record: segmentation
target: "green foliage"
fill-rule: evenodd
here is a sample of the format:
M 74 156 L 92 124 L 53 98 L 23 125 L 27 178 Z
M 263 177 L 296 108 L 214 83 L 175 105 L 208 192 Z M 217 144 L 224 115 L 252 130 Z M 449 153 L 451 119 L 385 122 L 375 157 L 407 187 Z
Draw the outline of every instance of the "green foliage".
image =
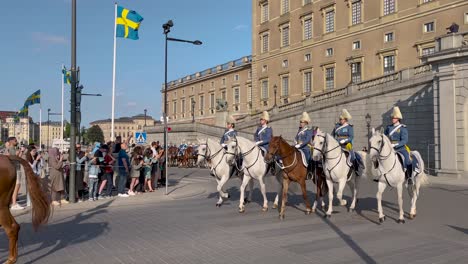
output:
M 99 142 L 104 142 L 104 135 L 102 129 L 97 125 L 95 125 L 93 126 L 87 130 L 86 137 L 87 140 L 86 141 L 90 143 Z
M 70 138 L 71 128 L 70 122 L 69 124 L 68 121 L 65 125 L 64 138 Z

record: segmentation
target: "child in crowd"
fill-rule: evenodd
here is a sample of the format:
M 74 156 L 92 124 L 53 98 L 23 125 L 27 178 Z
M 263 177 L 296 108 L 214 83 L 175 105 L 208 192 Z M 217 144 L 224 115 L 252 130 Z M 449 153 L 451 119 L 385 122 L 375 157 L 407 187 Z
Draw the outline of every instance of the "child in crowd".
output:
M 151 176 L 152 178 L 152 173 L 153 158 L 152 160 L 153 153 L 151 149 L 149 148 L 148 147 L 145 151 L 144 160 L 144 171 L 145 181 L 145 185 L 147 185 L 149 192 L 153 192 L 154 191 L 152 187 Z M 145 187 L 146 186 L 142 187 L 145 188 Z

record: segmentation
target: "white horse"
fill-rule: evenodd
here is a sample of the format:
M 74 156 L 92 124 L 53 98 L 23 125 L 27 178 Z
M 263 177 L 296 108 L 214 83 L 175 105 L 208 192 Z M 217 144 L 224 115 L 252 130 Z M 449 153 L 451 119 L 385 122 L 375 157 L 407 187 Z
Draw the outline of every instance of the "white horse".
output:
M 403 188 L 403 184 L 405 181 L 405 173 L 403 165 L 399 161 L 396 153 L 388 137 L 373 129 L 372 132 L 372 136 L 369 140 L 370 144 L 370 160 L 374 165 L 371 169 L 374 179 L 374 180 L 378 181 L 378 191 L 376 195 L 378 205 L 379 219 L 380 223 L 385 222 L 385 216 L 382 209 L 382 195 L 387 185 L 397 188 L 399 211 L 399 216 L 398 223 L 405 223 L 404 216 L 402 194 Z M 414 184 L 408 186 L 408 191 L 411 198 L 410 220 L 416 216 L 416 202 L 419 195 L 419 190 L 422 185 L 426 185 L 428 182 L 427 176 L 424 172 L 424 163 L 418 151 L 411 151 L 411 155 L 419 161 L 420 173 L 414 177 Z M 369 164 L 368 167 L 373 166 Z
M 243 137 L 238 136 L 236 137 L 228 137 L 228 139 L 225 143 L 227 144 L 227 160 L 228 164 L 236 164 L 236 157 L 239 156 L 242 158 L 243 162 L 242 168 L 240 168 L 244 174 L 242 184 L 240 188 L 240 195 L 239 212 L 241 213 L 245 212 L 244 196 L 245 188 L 250 182 L 251 178 L 258 180 L 264 201 L 262 209 L 264 212 L 268 210 L 268 201 L 266 195 L 266 191 L 265 184 L 263 179 L 267 172 L 268 166 L 261 153 L 261 149 L 254 142 Z M 278 192 L 275 199 L 275 204 L 277 209 L 278 203 Z
M 224 200 L 223 198 L 230 198 L 230 195 L 222 189 L 230 177 L 230 167 L 226 161 L 226 155 L 225 151 L 222 147 L 218 142 L 209 138 L 204 142 L 199 141 L 200 144 L 198 148 L 197 161 L 197 165 L 201 165 L 205 161 L 208 166 L 209 166 L 211 174 L 214 176 L 217 182 L 217 190 L 219 193 L 219 198 L 215 206 L 220 208 Z M 249 199 L 251 199 L 253 186 L 251 184 L 250 188 Z
M 348 183 L 352 193 L 352 201 L 349 210 L 353 211 L 355 207 L 357 198 L 359 183 L 359 176 L 357 177 L 352 167 L 347 164 L 345 152 L 342 149 L 336 139 L 329 134 L 318 130 L 313 142 L 314 149 L 312 157 L 315 161 L 322 160 L 323 166 L 323 170 L 325 175 L 328 188 L 329 205 L 325 217 L 330 218 L 333 211 L 332 205 L 333 199 L 333 184 L 338 183 L 338 189 L 336 195 L 342 206 L 346 206 L 347 202 L 342 196 L 345 185 Z M 366 153 L 359 151 L 359 153 L 364 161 L 366 158 Z M 349 173 L 353 174 L 348 179 Z M 316 204 L 314 202 L 314 209 Z M 364 172 L 361 174 L 365 174 L 365 170 Z

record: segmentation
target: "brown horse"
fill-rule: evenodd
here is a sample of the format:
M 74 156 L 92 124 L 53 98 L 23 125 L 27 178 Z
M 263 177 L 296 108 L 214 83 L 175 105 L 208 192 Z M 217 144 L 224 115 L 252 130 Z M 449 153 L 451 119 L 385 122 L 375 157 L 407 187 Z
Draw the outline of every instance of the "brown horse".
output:
M 173 146 L 172 146 L 168 148 L 168 156 L 169 166 L 175 166 L 177 165 L 178 149 L 177 147 Z
M 303 164 L 300 152 L 295 148 L 291 146 L 280 136 L 275 136 L 270 140 L 269 149 L 264 159 L 268 162 L 272 160 L 276 156 L 280 157 L 283 163 L 283 185 L 282 202 L 279 218 L 284 220 L 285 212 L 285 206 L 287 199 L 287 194 L 290 182 L 293 181 L 300 184 L 304 200 L 306 204 L 306 213 L 307 215 L 314 211 L 311 207 L 307 196 L 306 185 L 307 169 Z M 314 181 L 317 187 L 316 200 L 320 197 L 324 195 L 322 173 L 319 169 Z
M 5 263 L 16 263 L 18 253 L 17 250 L 17 245 L 18 235 L 20 228 L 19 224 L 16 222 L 9 209 L 10 204 L 16 181 L 16 165 L 14 161 L 19 162 L 24 168 L 27 179 L 28 190 L 32 203 L 32 222 L 33 226 L 36 231 L 40 225 L 47 223 L 50 213 L 50 204 L 45 192 L 42 191 L 40 180 L 34 173 L 31 167 L 27 161 L 17 156 L 10 156 L 0 155 L 0 225 L 4 228 L 9 240 L 9 257 Z

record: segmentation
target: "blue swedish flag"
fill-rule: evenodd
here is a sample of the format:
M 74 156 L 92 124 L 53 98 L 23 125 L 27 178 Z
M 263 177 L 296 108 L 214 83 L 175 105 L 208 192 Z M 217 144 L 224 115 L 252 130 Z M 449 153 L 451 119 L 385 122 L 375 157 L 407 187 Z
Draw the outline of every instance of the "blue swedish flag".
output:
M 20 110 L 17 115 L 17 117 L 27 117 L 28 115 L 28 106 L 24 105 Z
M 65 66 L 62 70 L 63 78 L 64 78 L 63 80 L 64 84 L 70 84 L 71 82 L 71 72 L 66 70 L 66 68 Z
M 138 34 L 138 29 L 143 18 L 137 12 L 130 10 L 124 8 L 118 5 L 117 9 L 116 28 L 117 26 L 116 33 L 116 37 L 128 38 L 130 39 L 137 40 L 139 39 Z
M 24 104 L 24 107 L 28 108 L 30 106 L 34 104 L 40 104 L 41 93 L 40 90 L 38 90 L 35 92 L 27 98 Z

